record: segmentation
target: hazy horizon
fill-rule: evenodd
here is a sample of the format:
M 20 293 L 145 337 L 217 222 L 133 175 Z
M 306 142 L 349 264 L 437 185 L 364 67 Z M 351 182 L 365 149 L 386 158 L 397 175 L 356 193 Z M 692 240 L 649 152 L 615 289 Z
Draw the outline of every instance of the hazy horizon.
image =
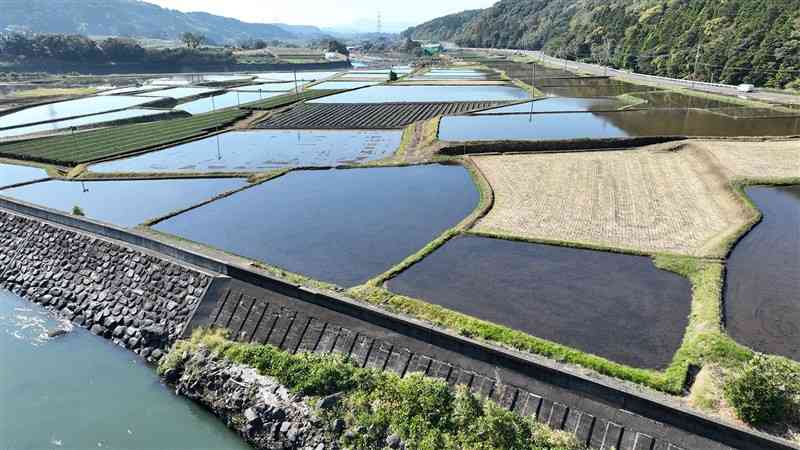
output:
M 441 16 L 470 9 L 484 8 L 492 5 L 497 0 L 443 0 L 436 2 L 421 0 L 407 0 L 403 2 L 377 2 L 366 0 L 340 0 L 336 2 L 318 0 L 295 2 L 282 2 L 275 4 L 268 4 L 262 0 L 233 0 L 222 2 L 215 0 L 143 0 L 162 7 L 187 12 L 199 11 L 238 19 L 246 22 L 263 23 L 284 23 L 294 25 L 310 25 L 327 28 L 336 27 L 347 27 L 359 22 L 369 24 L 376 24 L 378 11 L 380 10 L 384 31 L 397 31 L 391 29 L 393 25 L 411 26 L 416 25 Z

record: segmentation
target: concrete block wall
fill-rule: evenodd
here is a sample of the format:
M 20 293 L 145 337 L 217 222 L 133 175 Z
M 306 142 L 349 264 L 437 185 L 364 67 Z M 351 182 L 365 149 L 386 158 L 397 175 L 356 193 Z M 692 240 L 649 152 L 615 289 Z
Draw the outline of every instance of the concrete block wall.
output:
M 171 261 L 102 239 L 38 221 L 0 211 L 0 287 L 59 312 L 61 316 L 119 344 L 154 362 L 159 360 L 174 340 L 178 338 L 204 294 L 211 279 L 209 275 Z

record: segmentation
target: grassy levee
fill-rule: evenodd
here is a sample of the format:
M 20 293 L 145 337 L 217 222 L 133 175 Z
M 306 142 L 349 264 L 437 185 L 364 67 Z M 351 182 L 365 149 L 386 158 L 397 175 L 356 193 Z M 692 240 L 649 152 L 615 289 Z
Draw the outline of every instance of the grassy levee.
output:
M 59 165 L 74 166 L 80 164 L 122 155 L 199 136 L 210 130 L 222 128 L 249 114 L 248 112 L 232 109 L 185 118 L 99 129 L 72 135 L 62 135 L 0 144 L 0 156 Z
M 298 102 L 311 100 L 347 91 L 348 90 L 307 90 L 296 93 L 285 94 L 254 102 L 249 103 L 241 106 L 242 109 L 253 110 L 267 110 L 274 109 L 290 105 Z
M 196 352 L 205 351 L 234 363 L 252 367 L 263 375 L 271 377 L 296 394 L 308 397 L 309 402 L 336 393 L 340 398 L 334 407 L 316 411 L 323 423 L 343 422 L 344 426 L 332 432 L 331 437 L 341 443 L 343 447 L 358 450 L 385 448 L 387 436 L 394 434 L 403 440 L 405 448 L 421 450 L 500 449 L 535 450 L 577 450 L 583 448 L 572 435 L 551 429 L 529 417 L 523 417 L 506 410 L 490 400 L 474 395 L 463 385 L 451 390 L 446 382 L 415 373 L 402 377 L 392 372 L 357 367 L 340 355 L 324 355 L 307 353 L 291 354 L 268 345 L 236 343 L 228 340 L 224 330 L 194 331 L 190 339 L 176 343 L 158 368 L 159 373 L 166 374 L 172 370 L 182 371 L 185 362 Z

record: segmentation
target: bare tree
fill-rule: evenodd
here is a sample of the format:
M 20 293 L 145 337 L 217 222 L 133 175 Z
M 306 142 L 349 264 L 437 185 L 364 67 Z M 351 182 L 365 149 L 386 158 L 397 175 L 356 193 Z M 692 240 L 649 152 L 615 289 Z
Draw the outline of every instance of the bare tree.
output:
M 198 33 L 185 32 L 181 36 L 181 41 L 185 43 L 188 48 L 193 49 L 198 47 L 207 40 L 204 34 Z

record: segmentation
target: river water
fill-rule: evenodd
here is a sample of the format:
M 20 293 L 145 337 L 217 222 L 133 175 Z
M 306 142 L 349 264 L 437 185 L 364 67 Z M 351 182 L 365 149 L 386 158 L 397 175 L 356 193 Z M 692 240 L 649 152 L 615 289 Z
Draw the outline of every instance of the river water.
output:
M 188 449 L 241 450 L 250 448 L 220 421 L 202 408 L 183 398 L 176 396 L 160 382 L 154 370 L 133 354 L 77 327 L 66 335 L 52 339 L 46 338 L 46 332 L 59 326 L 59 322 L 40 307 L 4 290 L 0 290 L 0 449 L 126 449 L 137 450 L 152 449 L 167 450 Z

